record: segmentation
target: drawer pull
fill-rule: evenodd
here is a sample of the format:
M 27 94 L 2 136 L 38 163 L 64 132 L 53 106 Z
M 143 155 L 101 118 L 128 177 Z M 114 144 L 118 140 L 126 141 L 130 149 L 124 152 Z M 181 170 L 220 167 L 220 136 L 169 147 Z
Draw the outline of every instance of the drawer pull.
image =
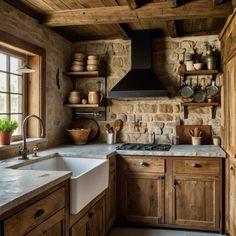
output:
M 88 216 L 90 217 L 88 218 L 92 218 L 94 214 L 93 212 L 89 212 Z
M 149 166 L 149 163 L 146 162 L 142 160 L 140 163 L 141 166 Z
M 110 163 L 111 168 L 113 165 L 114 167 L 114 162 Z
M 34 216 L 35 219 L 40 217 L 44 214 L 45 210 L 44 209 L 41 209 L 37 210 L 37 211 Z
M 195 163 L 194 162 L 191 166 L 194 168 L 198 168 L 202 167 L 201 164 Z
M 233 165 L 231 165 L 230 168 L 231 171 L 234 171 L 235 170 L 235 166 Z

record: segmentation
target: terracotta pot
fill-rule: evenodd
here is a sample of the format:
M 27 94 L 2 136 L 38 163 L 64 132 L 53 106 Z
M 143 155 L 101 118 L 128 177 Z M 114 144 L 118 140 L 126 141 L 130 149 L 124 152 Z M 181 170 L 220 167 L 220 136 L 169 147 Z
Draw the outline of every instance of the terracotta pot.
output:
M 0 145 L 9 145 L 11 143 L 11 139 L 13 131 L 0 131 Z

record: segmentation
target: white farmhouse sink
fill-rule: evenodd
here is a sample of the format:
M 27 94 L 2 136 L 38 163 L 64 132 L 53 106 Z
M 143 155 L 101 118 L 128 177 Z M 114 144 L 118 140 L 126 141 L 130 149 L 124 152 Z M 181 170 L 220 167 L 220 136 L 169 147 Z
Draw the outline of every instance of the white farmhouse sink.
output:
M 24 166 L 16 167 L 17 169 L 26 170 L 36 170 L 59 171 L 72 171 L 72 175 L 70 181 L 70 214 L 76 214 L 99 194 L 103 191 L 108 187 L 108 161 L 104 159 L 98 159 L 75 157 L 65 157 L 57 156 L 45 160 L 41 160 Z

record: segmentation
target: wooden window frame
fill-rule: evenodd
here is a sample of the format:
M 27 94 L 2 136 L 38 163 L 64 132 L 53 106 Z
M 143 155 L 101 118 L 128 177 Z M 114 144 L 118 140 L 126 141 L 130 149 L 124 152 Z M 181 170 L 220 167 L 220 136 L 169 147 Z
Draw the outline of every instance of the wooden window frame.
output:
M 11 102 L 9 98 L 8 101 L 9 99 L 7 106 L 8 104 L 8 112 L 6 112 L 0 113 L 2 115 L 6 115 L 8 118 L 13 114 L 21 115 L 21 123 L 18 125 L 21 125 L 23 121 L 23 118 L 26 116 L 27 112 L 27 82 L 26 84 L 27 78 L 27 74 L 16 74 L 10 71 L 10 65 L 9 67 L 10 62 L 9 61 L 11 56 L 17 58 L 21 59 L 24 65 L 27 55 L 22 54 L 17 51 L 11 50 L 0 45 L 0 53 L 5 54 L 7 57 L 7 70 L 5 71 L 1 71 L 0 69 L 0 72 L 5 73 L 7 76 L 7 80 L 10 81 L 10 76 L 13 75 L 20 76 L 22 79 L 22 92 L 20 93 L 12 93 L 8 85 L 8 91 L 7 89 L 6 93 L 9 97 L 11 94 L 15 94 L 22 95 L 22 103 L 21 112 L 13 113 L 10 108 L 11 106 Z M 20 133 L 21 134 L 13 135 L 12 137 L 12 141 L 17 141 L 22 139 L 22 129 Z
M 11 51 L 17 52 L 22 55 L 28 55 L 28 65 L 37 70 L 33 73 L 28 75 L 29 82 L 31 83 L 27 83 L 26 92 L 28 102 L 26 110 L 28 114 L 24 114 L 24 116 L 31 114 L 37 115 L 42 119 L 44 124 L 46 125 L 46 115 L 45 113 L 46 109 L 45 94 L 46 88 L 45 90 L 46 68 L 46 51 L 45 49 L 33 44 L 15 36 L 1 30 L 0 31 L 0 45 L 10 52 Z M 40 131 L 40 125 L 38 121 L 34 119 L 30 119 L 28 123 L 27 135 L 30 137 L 40 137 L 41 132 Z M 37 104 L 37 106 L 34 105 Z

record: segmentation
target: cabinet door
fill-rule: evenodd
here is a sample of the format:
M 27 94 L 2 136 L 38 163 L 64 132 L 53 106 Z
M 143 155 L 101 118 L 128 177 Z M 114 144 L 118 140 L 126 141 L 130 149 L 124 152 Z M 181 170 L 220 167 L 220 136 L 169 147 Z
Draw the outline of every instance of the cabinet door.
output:
M 105 197 L 104 197 L 98 201 L 92 208 L 89 212 L 88 214 L 89 218 L 89 236 L 101 236 L 105 235 L 106 214 L 105 203 Z
M 116 172 L 115 170 L 111 172 L 110 171 L 109 178 L 109 187 L 107 193 L 108 194 L 107 199 L 107 223 L 108 231 L 114 223 L 116 218 Z
M 119 201 L 121 205 L 121 220 L 123 219 L 127 222 L 129 222 L 146 225 L 156 225 L 164 223 L 164 176 L 156 174 L 150 173 L 124 173 L 121 177 L 120 188 L 120 197 Z
M 89 218 L 87 213 L 86 215 L 79 220 L 76 224 L 71 227 L 71 234 L 69 235 L 74 236 L 89 236 Z
M 28 233 L 24 235 L 26 236 L 62 236 L 66 235 L 65 228 L 64 214 L 64 210 L 65 209 L 61 210 L 55 214 L 31 231 Z
M 230 190 L 229 197 L 229 232 L 231 236 L 236 235 L 236 205 L 235 207 L 236 201 L 236 162 L 231 162 L 230 165 L 229 177 L 230 175 L 229 183 L 229 192 Z
M 220 204 L 219 197 L 219 181 L 217 177 L 204 176 L 204 177 L 181 175 L 183 176 L 177 175 L 174 178 L 173 189 L 174 187 L 173 196 L 173 223 L 177 225 L 185 226 L 189 226 L 192 228 L 205 228 L 208 230 L 220 230 L 220 215 L 219 208 Z

